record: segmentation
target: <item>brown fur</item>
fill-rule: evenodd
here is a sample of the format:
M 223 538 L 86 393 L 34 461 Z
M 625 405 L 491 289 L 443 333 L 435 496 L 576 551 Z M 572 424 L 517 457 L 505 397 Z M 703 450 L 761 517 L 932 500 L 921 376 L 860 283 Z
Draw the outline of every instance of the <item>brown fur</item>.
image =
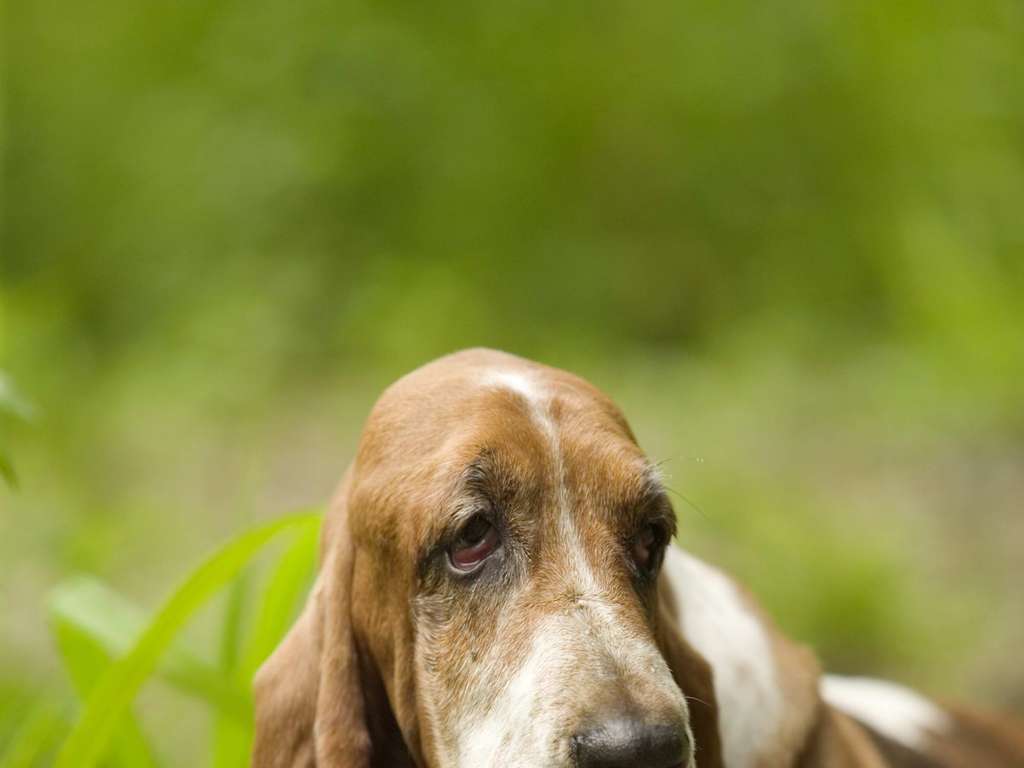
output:
M 814 728 L 804 746 L 804 750 L 795 763 L 798 768 L 894 768 L 884 760 L 878 750 L 862 727 L 845 715 L 822 704 L 815 722 Z
M 947 709 L 952 718 L 953 726 L 948 732 L 934 736 L 925 752 L 914 751 L 869 729 L 867 731 L 886 761 L 885 765 L 891 768 L 1024 768 L 1024 733 L 1019 724 L 1003 716 L 967 710 L 957 705 L 949 705 Z

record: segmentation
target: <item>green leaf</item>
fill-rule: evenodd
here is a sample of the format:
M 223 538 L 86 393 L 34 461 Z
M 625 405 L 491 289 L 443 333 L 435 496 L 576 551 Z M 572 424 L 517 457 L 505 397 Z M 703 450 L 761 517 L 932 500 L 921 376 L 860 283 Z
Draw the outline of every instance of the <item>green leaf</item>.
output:
M 249 634 L 241 670 L 245 680 L 249 680 L 257 669 L 278 644 L 293 621 L 310 582 L 315 567 L 320 529 L 310 528 L 299 533 L 281 555 L 264 589 L 254 624 Z
M 64 743 L 57 758 L 56 768 L 93 768 L 106 752 L 119 720 L 141 687 L 156 668 L 162 656 L 186 622 L 218 590 L 230 582 L 267 542 L 284 532 L 308 530 L 320 526 L 320 514 L 307 513 L 292 516 L 261 526 L 238 537 L 202 564 L 171 597 L 125 656 L 111 665 L 93 690 L 81 714 Z
M 224 612 L 224 622 L 221 634 L 220 651 L 220 669 L 225 672 L 230 673 L 236 669 L 239 656 L 240 640 L 243 630 L 245 607 L 249 580 L 244 573 L 232 582 Z
M 89 637 L 111 658 L 118 658 L 126 654 L 142 634 L 148 621 L 143 611 L 99 581 L 88 577 L 78 577 L 58 586 L 50 595 L 51 620 L 56 628 L 66 625 Z M 186 694 L 197 697 L 236 720 L 247 723 L 252 717 L 248 689 L 176 643 L 167 650 L 157 670 L 162 678 Z
M 244 622 L 245 604 L 248 591 L 249 580 L 244 573 L 232 583 L 225 607 L 220 646 L 220 668 L 226 677 L 233 678 L 237 668 Z M 215 720 L 213 732 L 213 756 L 212 765 L 216 768 L 244 768 L 248 762 L 251 740 L 251 725 L 249 721 L 243 722 L 219 713 Z
M 70 623 L 59 623 L 56 628 L 58 647 L 73 685 L 81 699 L 86 698 L 111 662 L 111 657 L 93 638 Z M 130 713 L 121 718 L 114 740 L 114 763 L 123 768 L 155 768 L 158 764 L 154 752 L 135 717 Z
M 35 414 L 35 409 L 31 402 L 18 391 L 10 377 L 0 370 L 0 413 L 4 413 L 26 421 L 31 420 Z
M 17 489 L 18 485 L 18 479 L 11 459 L 0 449 L 0 477 L 13 489 Z
M 19 393 L 10 378 L 4 372 L 0 370 L 0 416 L 9 416 L 27 421 L 33 417 L 35 409 L 32 404 Z M 18 489 L 18 479 L 11 456 L 0 447 L 0 477 L 11 489 Z
M 25 716 L 6 749 L 0 756 L 0 768 L 30 768 L 36 764 L 41 757 L 55 740 L 58 732 L 63 725 L 63 718 L 59 709 L 50 702 L 42 701 L 33 706 Z
M 235 647 L 228 639 L 236 634 L 235 612 L 230 602 L 226 613 L 225 632 L 222 638 L 222 662 L 226 670 L 233 668 L 241 682 L 248 688 L 256 669 L 276 646 L 293 621 L 310 582 L 315 567 L 319 529 L 310 528 L 297 534 L 278 559 L 263 589 L 255 618 L 249 631 L 241 659 L 232 659 L 233 667 L 228 665 L 229 648 Z M 214 761 L 215 768 L 244 768 L 249 762 L 252 738 L 251 721 L 246 721 L 244 729 L 239 723 L 222 717 L 216 723 Z

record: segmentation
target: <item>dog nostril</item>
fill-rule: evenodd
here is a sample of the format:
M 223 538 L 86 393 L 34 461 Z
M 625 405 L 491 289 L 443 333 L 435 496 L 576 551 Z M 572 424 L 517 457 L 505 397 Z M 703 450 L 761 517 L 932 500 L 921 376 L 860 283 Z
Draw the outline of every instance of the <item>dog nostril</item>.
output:
M 685 730 L 674 724 L 652 724 L 634 719 L 613 719 L 593 726 L 575 735 L 572 740 L 576 768 L 675 768 L 687 765 L 690 759 L 691 749 Z

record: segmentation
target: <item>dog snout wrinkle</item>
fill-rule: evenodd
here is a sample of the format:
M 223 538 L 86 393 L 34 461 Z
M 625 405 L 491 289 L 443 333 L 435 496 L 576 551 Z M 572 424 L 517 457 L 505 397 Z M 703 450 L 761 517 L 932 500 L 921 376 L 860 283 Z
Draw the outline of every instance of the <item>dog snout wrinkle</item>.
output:
M 689 764 L 691 748 L 685 728 L 675 724 L 661 723 L 653 724 L 634 718 L 620 717 L 601 722 L 582 731 L 572 737 L 572 750 L 577 768 L 675 768 Z

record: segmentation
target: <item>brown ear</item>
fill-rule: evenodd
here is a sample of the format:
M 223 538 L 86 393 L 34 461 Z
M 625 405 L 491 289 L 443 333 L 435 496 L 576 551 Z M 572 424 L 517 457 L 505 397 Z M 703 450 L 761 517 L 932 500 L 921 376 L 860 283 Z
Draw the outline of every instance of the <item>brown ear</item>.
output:
M 718 709 L 713 682 L 713 670 L 706 660 L 687 642 L 678 624 L 674 611 L 670 583 L 663 577 L 659 582 L 659 596 L 657 641 L 677 684 L 686 697 L 690 718 L 690 723 L 696 746 L 696 763 L 699 768 L 723 768 L 722 750 L 719 730 Z
M 358 658 L 350 620 L 350 603 L 353 556 L 345 505 L 348 483 L 346 478 L 324 525 L 323 563 L 316 584 L 299 620 L 255 676 L 255 737 L 252 768 L 312 768 L 319 767 L 370 768 L 370 744 Z

